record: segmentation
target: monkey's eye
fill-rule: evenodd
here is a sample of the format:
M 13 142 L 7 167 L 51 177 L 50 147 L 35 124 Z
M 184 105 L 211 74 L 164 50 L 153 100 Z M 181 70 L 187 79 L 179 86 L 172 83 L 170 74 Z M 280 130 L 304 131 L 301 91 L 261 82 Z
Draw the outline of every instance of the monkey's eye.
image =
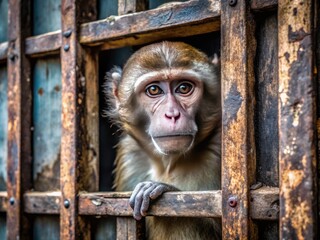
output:
M 155 85 L 150 85 L 152 86 L 147 87 L 146 92 L 147 95 L 153 97 L 159 95 L 163 93 L 163 91 L 159 86 Z
M 184 95 L 188 94 L 193 90 L 193 86 L 192 84 L 187 82 L 184 82 L 180 84 L 176 89 L 176 93 L 179 93 Z

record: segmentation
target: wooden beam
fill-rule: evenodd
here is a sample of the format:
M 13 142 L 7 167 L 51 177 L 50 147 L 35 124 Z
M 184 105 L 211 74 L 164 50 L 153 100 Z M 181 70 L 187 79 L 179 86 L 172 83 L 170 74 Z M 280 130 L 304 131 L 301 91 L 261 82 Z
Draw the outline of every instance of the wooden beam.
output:
M 251 3 L 251 9 L 254 11 L 260 11 L 258 12 L 267 11 L 276 10 L 277 8 L 278 0 L 252 0 Z
M 280 239 L 316 239 L 318 225 L 316 219 L 316 199 L 315 190 L 317 189 L 316 170 L 316 159 L 315 130 L 316 126 L 315 107 L 315 90 L 313 67 L 313 51 L 314 47 L 313 38 L 313 21 L 314 1 L 310 0 L 303 1 L 293 0 L 279 0 L 278 13 L 279 71 L 279 142 L 280 182 Z
M 162 198 L 155 202 L 149 212 L 149 215 L 158 216 L 180 216 L 221 217 L 221 191 L 208 191 L 206 192 L 169 192 L 164 194 Z M 83 192 L 79 194 L 79 215 L 96 216 L 103 216 L 107 215 L 114 216 L 132 216 L 132 211 L 128 204 L 128 202 L 131 192 L 97 192 L 87 193 Z M 251 207 L 250 214 L 253 219 L 262 220 L 274 220 L 278 219 L 279 213 L 279 188 L 263 187 L 256 190 L 252 190 L 250 195 Z M 25 208 L 25 212 L 29 214 L 59 214 L 60 208 L 60 202 L 61 192 L 28 192 L 24 194 Z M 191 208 L 193 215 L 189 212 Z M 2 209 L 5 209 L 5 205 L 3 205 Z
M 254 23 L 252 16 L 250 16 L 247 1 L 243 0 L 236 1 L 222 1 L 221 10 L 221 59 L 222 107 L 223 111 L 222 118 L 222 231 L 225 239 L 256 239 L 255 229 L 249 216 L 250 194 L 250 186 L 255 183 L 255 157 L 254 122 L 254 80 L 253 61 L 255 52 Z
M 145 219 L 139 220 L 141 221 L 137 221 L 132 217 L 118 217 L 117 220 L 117 232 L 116 239 L 119 240 L 126 240 L 128 239 L 133 240 L 137 240 L 146 239 L 145 236 Z
M 30 187 L 31 179 L 31 155 L 32 151 L 31 144 L 31 105 L 32 101 L 31 92 L 30 69 L 29 63 L 24 54 L 25 50 L 24 45 L 24 40 L 30 33 L 30 22 L 28 16 L 30 12 L 30 3 L 28 0 L 22 1 L 9 0 L 8 19 L 8 58 L 7 62 L 8 70 L 8 147 L 7 170 L 7 195 L 9 203 L 7 206 L 7 239 L 18 239 L 24 236 L 29 236 L 28 229 L 29 225 L 29 221 L 23 221 L 23 202 L 21 198 L 24 191 Z
M 25 208 L 25 212 L 31 214 L 59 214 L 60 212 L 61 198 L 61 192 L 26 192 L 23 197 L 24 201 Z
M 86 110 L 87 106 L 89 111 L 94 107 L 87 95 L 86 87 L 94 87 L 87 92 L 97 95 L 97 75 L 97 60 L 98 58 L 95 52 L 90 56 L 83 50 L 78 41 L 80 24 L 85 21 L 91 21 L 96 18 L 96 10 L 95 12 L 96 1 L 62 0 L 61 5 L 62 28 L 61 31 L 61 46 L 62 88 L 62 131 L 61 144 L 60 183 L 61 194 L 60 211 L 60 239 L 90 239 L 90 224 L 78 215 L 78 194 L 80 190 L 97 191 L 98 182 L 97 165 L 98 161 L 97 154 L 90 154 L 98 152 L 97 140 L 91 138 L 97 135 L 98 109 L 93 109 L 94 117 L 93 119 Z M 95 124 L 94 132 L 88 134 L 86 130 L 92 130 L 91 122 Z
M 59 54 L 60 49 L 61 45 L 61 31 L 59 30 L 57 31 L 48 33 L 40 35 L 27 38 L 25 42 L 26 51 L 26 55 L 29 55 L 33 57 L 39 57 L 45 55 L 55 54 Z
M 106 19 L 82 24 L 80 36 L 81 43 L 85 45 L 101 45 L 101 49 L 109 49 L 122 47 L 132 45 L 144 44 L 155 41 L 165 39 L 176 37 L 184 37 L 216 31 L 220 29 L 220 1 L 214 0 L 205 0 L 209 2 L 212 9 L 205 9 L 204 13 L 200 13 L 204 5 L 198 6 L 199 12 L 195 18 L 185 21 L 185 15 L 181 14 L 176 14 L 182 11 L 191 12 L 197 7 L 194 1 L 189 1 L 185 3 L 178 3 L 174 5 L 148 11 L 147 14 L 142 13 L 130 14 L 124 16 L 118 17 L 113 16 Z M 26 45 L 26 54 L 32 57 L 36 57 L 58 53 L 61 46 L 61 30 L 27 38 L 25 43 Z M 251 3 L 252 10 L 257 11 L 275 10 L 277 6 L 277 0 L 253 0 Z M 0 43 L 0 61 L 6 59 L 7 43 Z M 174 22 L 171 18 L 169 23 L 163 22 L 164 16 L 168 16 L 172 13 L 176 13 Z M 133 23 L 138 23 L 137 27 L 132 28 L 128 28 L 128 22 L 130 26 Z M 184 31 L 187 23 L 189 31 Z M 159 25 L 151 26 L 152 22 Z M 95 29 L 102 29 L 95 33 Z M 117 20 L 117 24 L 113 23 Z M 157 31 L 161 28 L 161 31 Z
M 127 39 L 124 41 L 122 40 L 120 45 L 115 43 L 112 43 L 117 47 L 135 44 L 149 41 L 146 36 L 151 37 L 152 41 L 166 37 L 190 36 L 196 33 L 202 33 L 215 31 L 219 29 L 220 1 L 216 0 L 209 0 L 201 1 L 193 0 L 170 6 L 164 7 L 147 11 L 120 16 L 112 16 L 106 19 L 94 22 L 83 24 L 81 27 L 80 38 L 80 42 L 85 45 L 101 45 L 106 42 Z M 188 26 L 188 31 L 184 30 L 186 26 Z M 138 39 L 144 37 L 144 41 Z M 111 42 L 109 47 L 108 48 L 112 46 Z

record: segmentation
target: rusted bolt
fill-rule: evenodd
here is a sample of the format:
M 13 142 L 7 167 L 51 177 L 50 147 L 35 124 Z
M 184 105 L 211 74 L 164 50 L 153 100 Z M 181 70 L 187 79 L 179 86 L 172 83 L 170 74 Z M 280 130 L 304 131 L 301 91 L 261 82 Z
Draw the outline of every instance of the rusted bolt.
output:
M 64 51 L 67 51 L 65 52 L 69 51 L 70 47 L 67 43 L 64 47 Z
M 235 208 L 237 205 L 237 198 L 235 197 L 231 197 L 228 199 L 228 203 L 230 207 Z
M 68 209 L 70 207 L 70 203 L 69 200 L 65 199 L 67 200 L 64 200 L 64 207 Z
M 65 38 L 69 38 L 71 36 L 72 32 L 71 30 L 68 30 L 64 32 L 63 35 Z
M 11 197 L 9 200 L 10 205 L 14 205 L 15 204 L 15 200 L 14 197 Z
M 237 0 L 229 0 L 229 5 L 233 7 L 234 6 L 237 4 Z
M 10 55 L 9 53 L 9 59 L 12 61 L 16 60 L 15 59 L 15 54 L 11 53 Z

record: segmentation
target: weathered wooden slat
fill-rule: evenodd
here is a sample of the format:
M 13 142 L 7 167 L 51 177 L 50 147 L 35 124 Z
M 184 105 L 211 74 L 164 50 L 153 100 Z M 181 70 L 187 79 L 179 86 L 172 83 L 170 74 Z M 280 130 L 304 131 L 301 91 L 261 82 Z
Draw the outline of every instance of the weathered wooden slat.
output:
M 0 62 L 5 62 L 7 59 L 8 43 L 9 42 L 3 42 L 1 43 L 0 44 Z
M 147 9 L 147 1 L 145 0 L 119 0 L 118 3 L 118 15 L 123 15 L 132 13 L 137 12 L 143 11 Z
M 21 1 L 10 0 L 8 12 L 8 58 L 7 62 L 8 72 L 8 141 L 7 176 L 7 190 L 9 203 L 7 209 L 7 239 L 18 239 L 24 235 L 28 236 L 27 232 L 29 221 L 22 221 L 23 206 L 21 199 L 23 192 L 30 187 L 31 171 L 31 128 L 31 105 L 32 101 L 31 96 L 30 66 L 24 54 L 24 43 L 25 37 L 30 35 L 30 22 L 28 16 L 30 12 L 30 4 L 29 0 Z
M 25 211 L 26 213 L 35 214 L 59 214 L 60 212 L 61 198 L 61 192 L 56 191 L 58 192 L 26 192 L 23 197 L 24 201 Z
M 252 0 L 251 3 L 251 9 L 254 11 L 261 11 L 276 10 L 277 6 L 278 0 Z
M 6 212 L 7 210 L 7 205 L 8 201 L 7 196 L 7 192 L 1 191 L 0 194 L 0 212 Z
M 91 150 L 94 154 L 97 150 L 97 140 L 92 142 L 88 142 L 92 136 L 97 136 L 97 126 L 95 126 L 94 133 L 87 135 L 87 130 L 92 130 L 92 126 L 88 126 L 86 121 L 92 119 L 85 110 L 88 106 L 90 111 L 93 106 L 86 94 L 86 87 L 95 87 L 88 92 L 97 95 L 97 83 L 89 83 L 89 81 L 93 81 L 97 82 L 97 55 L 93 54 L 90 58 L 81 47 L 78 41 L 78 36 L 80 24 L 84 21 L 89 21 L 96 18 L 95 1 L 62 0 L 61 5 L 62 26 L 61 33 L 61 44 L 62 90 L 62 131 L 61 144 L 60 183 L 61 194 L 60 221 L 60 239 L 90 239 L 90 228 L 87 221 L 78 215 L 78 203 L 77 199 L 79 190 L 97 190 L 98 182 L 97 174 L 92 174 L 92 170 L 96 172 L 98 168 L 96 165 L 98 161 L 96 154 L 89 159 Z M 94 109 L 92 114 L 97 114 L 98 109 Z M 88 124 L 97 124 L 97 121 L 92 121 Z M 88 66 L 88 72 L 85 71 Z
M 141 44 L 141 43 L 163 38 L 164 36 L 168 37 L 188 36 L 201 33 L 211 32 L 219 29 L 220 1 L 216 0 L 211 0 L 199 1 L 194 0 L 178 4 L 173 7 L 170 6 L 152 10 L 121 16 L 111 16 L 104 20 L 84 24 L 81 26 L 80 41 L 82 44 L 95 45 L 100 45 L 108 41 L 115 41 L 109 44 L 103 48 L 119 47 L 121 46 Z M 188 32 L 187 30 L 181 28 L 187 26 L 188 26 Z M 145 39 L 140 40 L 141 36 Z M 119 43 L 118 43 L 114 40 L 119 40 Z M 147 39 L 148 36 L 152 39 Z
M 219 29 L 220 5 L 218 0 L 205 0 L 211 2 L 212 10 L 207 10 L 200 14 L 195 14 L 196 19 L 190 19 L 184 22 L 185 15 L 178 15 L 174 21 L 170 19 L 170 22 L 164 24 L 161 20 L 164 21 L 164 16 L 170 16 L 171 12 L 177 12 L 181 11 L 192 12 L 197 3 L 182 3 L 176 4 L 172 7 L 166 7 L 147 11 L 148 14 L 140 13 L 117 17 L 112 16 L 106 19 L 83 24 L 81 28 L 80 38 L 82 43 L 86 45 L 103 45 L 101 49 L 108 49 L 122 47 L 130 45 L 144 44 L 161 39 L 176 37 L 183 37 L 215 31 Z M 35 57 L 58 53 L 61 46 L 61 31 L 57 31 L 26 38 L 26 54 Z M 277 0 L 265 1 L 267 0 L 256 0 L 251 3 L 252 9 L 256 11 L 263 11 L 267 9 L 276 9 L 277 4 Z M 0 46 L 0 61 L 6 58 L 7 47 L 3 42 Z M 136 27 L 128 28 L 128 22 L 132 27 L 133 23 L 138 23 Z M 148 24 L 152 18 L 153 25 Z M 188 31 L 185 31 L 186 25 L 188 25 Z M 184 6 L 187 10 L 181 10 Z M 95 33 L 95 29 L 100 29 Z M 157 21 L 161 29 L 157 25 Z M 201 12 L 201 9 L 196 11 Z M 120 25 L 121 29 L 118 29 Z
M 254 79 L 253 62 L 255 51 L 254 27 L 255 23 L 249 14 L 247 3 L 245 0 L 239 1 L 222 1 L 221 6 L 221 61 L 222 103 L 222 202 L 222 231 L 225 239 L 256 239 L 255 229 L 249 216 L 249 206 L 250 202 L 249 193 L 249 186 L 255 182 L 255 156 L 254 121 L 253 117 L 254 105 Z
M 154 203 L 149 212 L 150 215 L 161 216 L 191 216 L 214 217 L 221 217 L 221 191 L 211 191 L 207 192 L 175 192 L 165 193 L 163 197 Z M 116 216 L 132 216 L 132 210 L 128 204 L 128 200 L 131 194 L 130 192 L 94 192 L 90 193 L 79 193 L 79 215 L 90 215 L 101 216 L 105 215 Z M 252 190 L 250 196 L 251 205 L 250 214 L 253 219 L 266 220 L 274 220 L 278 219 L 279 213 L 279 188 L 263 187 L 256 190 Z M 25 212 L 31 214 L 59 214 L 61 192 L 28 192 L 24 194 L 25 208 Z M 189 213 L 191 209 L 193 214 Z M 5 205 L 2 206 L 5 210 Z
M 78 145 L 80 142 L 78 136 L 80 131 L 79 126 L 81 115 L 81 111 L 78 110 L 78 92 L 77 84 L 79 79 L 79 73 L 81 64 L 79 60 L 79 47 L 77 41 L 77 21 L 76 2 L 73 0 L 62 0 L 61 5 L 62 29 L 62 40 L 61 57 L 62 79 L 62 131 L 61 144 L 60 185 L 62 197 L 60 211 L 60 239 L 77 239 L 81 234 L 81 230 L 79 227 L 76 196 L 78 192 L 78 184 L 77 180 L 79 160 L 81 157 L 81 152 Z M 82 96 L 79 100 L 82 101 Z
M 280 182 L 280 239 L 316 239 L 317 226 L 316 217 L 316 197 L 314 192 L 317 187 L 316 172 L 316 157 L 315 134 L 316 119 L 315 118 L 315 92 L 313 80 L 313 14 L 314 8 L 312 0 L 301 1 L 295 0 L 291 1 L 285 0 L 279 0 L 278 10 L 279 48 L 279 90 L 279 142 Z
M 134 240 L 138 240 L 145 239 L 145 221 L 137 221 L 132 217 L 118 217 L 117 220 L 117 232 L 116 239 L 119 240 L 128 240 L 126 239 Z
M 61 31 L 59 30 L 57 31 L 48 33 L 36 36 L 30 37 L 27 38 L 25 42 L 26 54 L 27 55 L 29 55 L 33 57 L 39 57 L 43 55 L 58 54 L 59 54 L 60 49 L 61 45 Z

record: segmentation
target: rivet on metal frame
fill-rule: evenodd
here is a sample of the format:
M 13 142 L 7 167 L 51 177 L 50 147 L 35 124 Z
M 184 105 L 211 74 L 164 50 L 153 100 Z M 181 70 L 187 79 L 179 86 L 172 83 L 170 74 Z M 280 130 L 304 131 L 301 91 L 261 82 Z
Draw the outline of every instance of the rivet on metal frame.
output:
M 233 7 L 237 4 L 237 0 L 229 0 L 229 5 Z
M 70 207 L 70 203 L 69 200 L 65 199 L 67 200 L 64 200 L 64 207 L 68 209 Z
M 64 51 L 67 51 L 65 52 L 69 51 L 70 47 L 67 43 L 64 47 Z
M 228 199 L 228 203 L 230 207 L 235 208 L 237 205 L 237 198 L 233 196 Z

